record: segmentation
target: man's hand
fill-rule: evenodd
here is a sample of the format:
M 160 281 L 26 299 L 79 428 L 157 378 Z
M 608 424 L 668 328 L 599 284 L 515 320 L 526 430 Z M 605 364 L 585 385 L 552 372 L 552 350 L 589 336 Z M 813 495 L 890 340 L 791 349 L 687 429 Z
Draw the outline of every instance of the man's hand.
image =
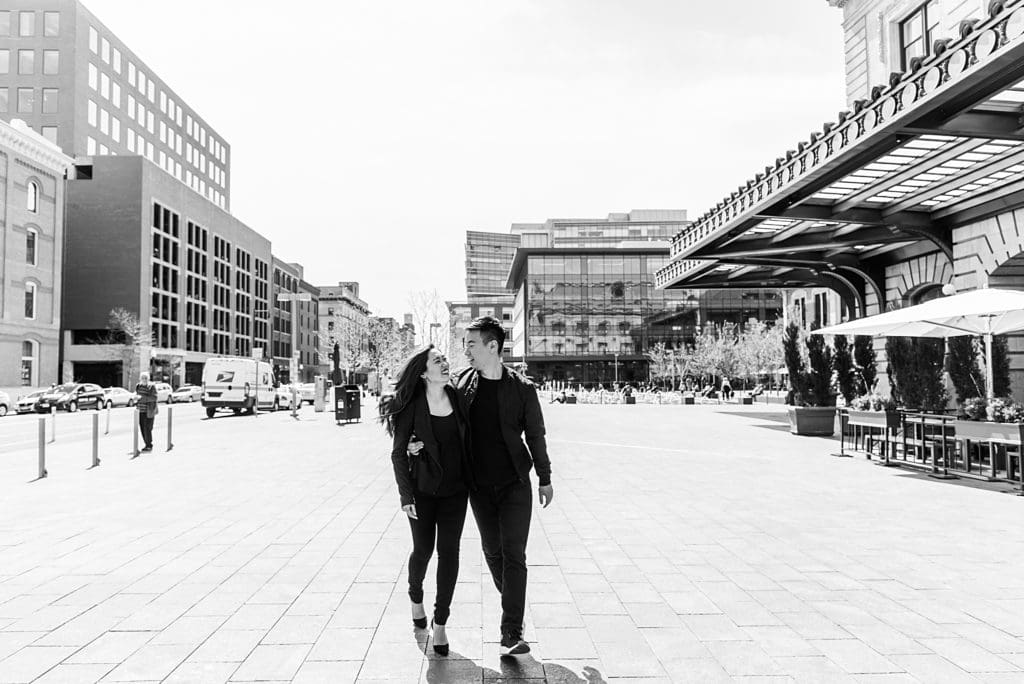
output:
M 406 505 L 402 505 L 402 509 L 407 515 L 411 519 L 416 520 L 418 519 L 415 504 L 410 504 Z
M 553 485 L 541 485 L 538 489 L 540 502 L 543 508 L 545 508 L 550 504 L 553 499 Z
M 423 447 L 424 445 L 422 441 L 410 441 L 407 447 L 407 452 L 415 457 Z

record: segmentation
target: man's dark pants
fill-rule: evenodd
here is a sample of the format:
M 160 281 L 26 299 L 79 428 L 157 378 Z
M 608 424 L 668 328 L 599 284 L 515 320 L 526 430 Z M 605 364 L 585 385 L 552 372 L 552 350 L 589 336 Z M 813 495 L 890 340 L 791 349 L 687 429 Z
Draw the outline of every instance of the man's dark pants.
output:
M 155 420 L 155 416 L 147 416 L 146 411 L 139 411 L 139 426 L 144 442 L 144 446 L 147 448 L 152 448 L 152 433 Z
M 527 577 L 526 548 L 532 511 L 531 487 L 529 482 L 517 482 L 502 486 L 481 486 L 470 495 L 470 502 L 481 536 L 483 552 L 496 587 L 502 596 L 501 633 L 521 637 L 525 611 Z

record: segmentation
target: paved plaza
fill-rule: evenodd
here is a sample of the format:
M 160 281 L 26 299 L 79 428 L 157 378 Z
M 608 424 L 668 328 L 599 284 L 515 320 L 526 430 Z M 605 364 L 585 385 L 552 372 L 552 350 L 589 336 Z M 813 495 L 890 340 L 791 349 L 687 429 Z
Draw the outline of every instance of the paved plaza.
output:
M 523 682 L 561 684 L 688 682 L 1024 682 L 1024 499 L 1007 494 L 1009 486 L 935 480 L 907 470 L 876 467 L 870 460 L 832 458 L 837 441 L 790 436 L 780 406 L 545 406 L 556 497 L 548 510 L 535 509 L 528 558 L 530 577 L 526 633 L 534 652 L 515 661 L 498 659 L 499 600 L 482 563 L 477 532 L 470 516 L 463 541 L 461 574 L 449 623 L 451 656 L 435 657 L 424 632 L 412 628 L 404 585 L 410 531 L 398 503 L 385 436 L 371 421 L 341 426 L 306 407 L 295 421 L 286 412 L 204 420 L 198 405 L 174 407 L 174 450 L 164 453 L 166 408 L 157 424 L 157 451 L 130 461 L 130 411 L 114 411 L 110 434 L 101 439 L 101 466 L 89 470 L 91 413 L 61 415 L 48 454 L 49 478 L 36 481 L 35 417 L 0 418 L 0 682 L 430 682 Z

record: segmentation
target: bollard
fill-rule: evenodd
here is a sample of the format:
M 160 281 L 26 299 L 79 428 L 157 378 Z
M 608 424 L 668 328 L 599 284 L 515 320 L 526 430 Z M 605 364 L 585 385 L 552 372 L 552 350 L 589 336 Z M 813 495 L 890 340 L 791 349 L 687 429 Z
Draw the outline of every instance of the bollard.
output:
M 109 434 L 110 430 L 111 409 L 111 405 L 112 404 L 108 403 L 106 409 L 106 422 L 104 434 Z
M 170 452 L 173 448 L 172 436 L 173 416 L 173 409 L 169 406 L 167 410 L 168 419 L 167 420 L 167 446 L 166 451 Z
M 40 417 L 38 425 L 38 478 L 41 479 L 47 477 L 47 472 L 45 467 L 46 433 L 45 417 Z
M 298 418 L 298 407 L 301 400 L 298 395 L 297 387 L 293 383 L 291 392 L 292 400 L 292 407 L 291 418 Z
M 51 434 L 50 443 L 55 442 L 55 437 L 56 429 L 55 431 L 56 419 L 56 407 L 51 405 Z
M 94 414 L 92 418 L 92 467 L 96 467 L 100 464 L 100 460 L 98 456 L 99 434 L 99 414 Z
M 140 420 L 139 421 L 140 413 L 137 409 L 134 411 L 133 428 L 133 453 L 132 457 L 133 459 L 138 457 L 140 452 L 138 444 L 139 440 Z

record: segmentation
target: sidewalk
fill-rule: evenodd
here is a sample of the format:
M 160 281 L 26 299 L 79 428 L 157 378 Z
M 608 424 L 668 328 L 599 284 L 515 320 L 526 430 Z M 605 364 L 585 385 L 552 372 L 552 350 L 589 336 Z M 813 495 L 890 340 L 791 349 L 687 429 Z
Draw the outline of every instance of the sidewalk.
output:
M 45 481 L 32 482 L 34 450 L 3 454 L 0 471 L 0 682 L 511 682 L 594 684 L 636 682 L 1024 682 L 1024 499 L 830 455 L 838 444 L 828 439 L 791 437 L 776 406 L 551 406 L 546 407 L 556 500 L 547 510 L 535 507 L 528 558 L 530 572 L 526 634 L 532 654 L 507 663 L 497 657 L 499 601 L 482 563 L 475 523 L 467 521 L 460 576 L 449 626 L 452 655 L 438 659 L 409 619 L 403 576 L 411 540 L 393 485 L 388 442 L 376 423 L 336 426 L 330 416 L 303 408 L 299 422 L 282 413 L 208 420 L 175 407 L 175 450 L 127 460 L 128 441 L 93 471 L 73 447 Z M 13 459 L 28 459 L 24 477 Z

